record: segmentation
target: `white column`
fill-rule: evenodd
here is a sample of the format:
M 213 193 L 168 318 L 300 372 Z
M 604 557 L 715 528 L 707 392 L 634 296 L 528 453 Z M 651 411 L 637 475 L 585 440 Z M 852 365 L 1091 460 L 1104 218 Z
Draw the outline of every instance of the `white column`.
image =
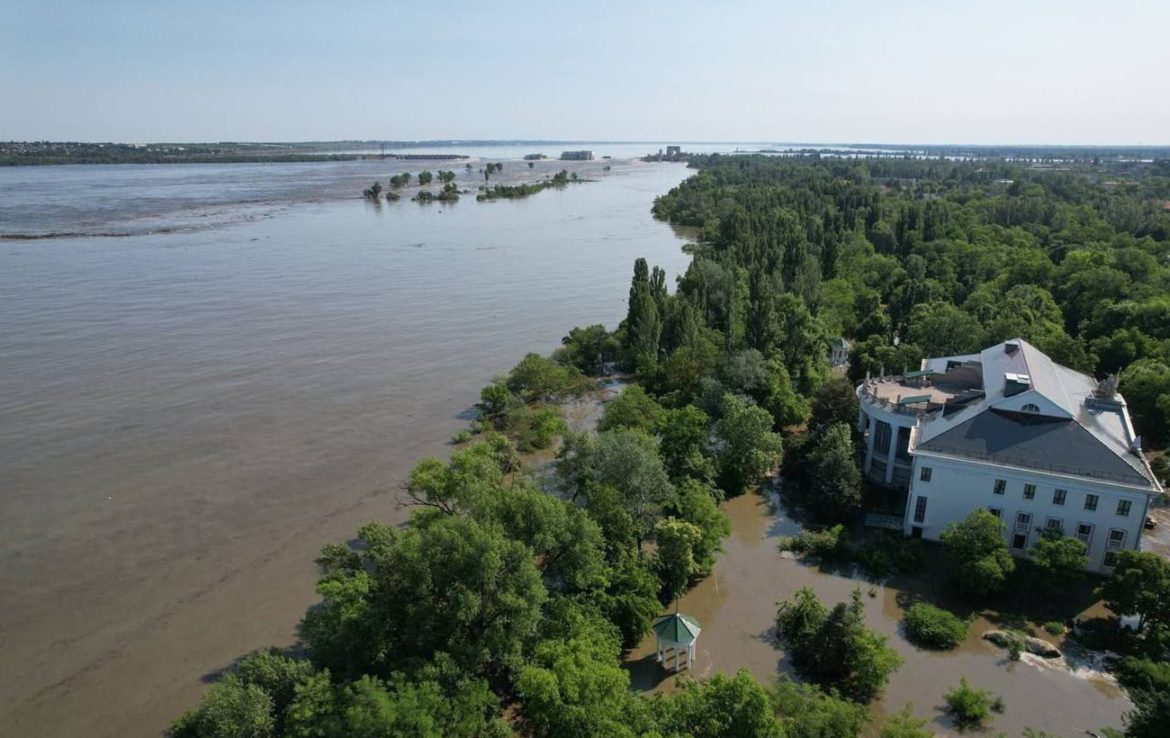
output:
M 886 462 L 886 472 L 884 481 L 888 484 L 892 484 L 892 479 L 894 472 L 894 467 L 897 454 L 898 441 L 900 433 L 900 426 L 890 422 L 890 427 L 891 437 Z
M 877 422 L 876 416 L 869 416 L 869 423 L 868 432 L 864 439 L 865 445 L 865 461 L 862 473 L 869 474 L 871 470 L 872 461 L 876 455 L 875 445 Z

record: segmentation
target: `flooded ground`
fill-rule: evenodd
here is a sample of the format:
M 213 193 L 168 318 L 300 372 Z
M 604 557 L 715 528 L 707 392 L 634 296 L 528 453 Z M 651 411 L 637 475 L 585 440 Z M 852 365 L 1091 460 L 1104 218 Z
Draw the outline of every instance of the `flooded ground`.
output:
M 483 386 L 531 351 L 549 353 L 573 325 L 616 324 L 624 315 L 633 260 L 642 255 L 674 277 L 690 263 L 679 238 L 650 215 L 651 201 L 686 177 L 685 165 L 586 161 L 598 180 L 513 201 L 422 205 L 410 202 L 370 204 L 354 195 L 390 168 L 376 162 L 105 168 L 66 167 L 8 168 L 0 174 L 0 232 L 149 232 L 161 218 L 168 233 L 0 242 L 0 736 L 157 737 L 178 714 L 196 704 L 209 679 L 252 648 L 291 644 L 303 610 L 316 599 L 314 559 L 325 543 L 347 540 L 365 521 L 405 519 L 397 491 L 410 468 L 425 456 L 444 454 Z M 231 215 L 189 231 L 176 203 L 189 198 L 194 210 L 227 208 Z M 250 219 L 253 198 L 283 202 L 262 218 Z M 63 201 L 98 202 L 80 214 Z M 505 170 L 530 171 L 514 161 Z
M 1073 736 L 1105 726 L 1118 727 L 1130 704 L 1109 676 L 1084 664 L 1074 671 L 1062 659 L 1052 663 L 1026 654 L 1020 662 L 1011 662 L 1006 652 L 979 637 L 993 626 L 985 619 L 977 619 L 966 641 L 953 652 L 933 652 L 914 647 L 899 632 L 903 605 L 917 596 L 912 592 L 824 571 L 778 551 L 777 538 L 797 532 L 800 526 L 759 495 L 747 494 L 722 504 L 732 521 L 733 531 L 712 574 L 682 597 L 680 610 L 699 619 L 702 629 L 692 676 L 700 678 L 745 667 L 763 682 L 793 671 L 776 639 L 774 620 L 777 604 L 807 585 L 829 604 L 846 600 L 859 585 L 865 595 L 867 625 L 888 637 L 906 661 L 892 677 L 883 697 L 872 706 L 875 715 L 912 703 L 916 714 L 932 721 L 930 727 L 942 736 L 957 733 L 942 711 L 944 693 L 964 675 L 973 686 L 990 690 L 1004 698 L 1005 713 L 993 716 L 987 734 L 1003 732 L 1013 738 L 1029 727 L 1045 730 L 1059 736 Z M 652 635 L 626 657 L 634 685 L 641 690 L 668 690 L 676 688 L 679 676 L 666 673 L 656 662 Z

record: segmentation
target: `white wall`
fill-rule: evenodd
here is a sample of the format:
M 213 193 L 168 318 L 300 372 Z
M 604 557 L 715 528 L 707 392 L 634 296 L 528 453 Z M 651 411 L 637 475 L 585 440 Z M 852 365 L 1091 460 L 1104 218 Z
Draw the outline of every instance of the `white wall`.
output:
M 1146 494 L 1092 481 L 920 454 L 915 456 L 914 469 L 903 532 L 910 535 L 915 526 L 922 527 L 922 538 L 937 540 L 948 523 L 965 518 L 973 509 L 999 508 L 1005 523 L 1005 540 L 1011 545 L 1018 512 L 1032 513 L 1027 542 L 1028 547 L 1040 539 L 1039 529 L 1045 526 L 1049 518 L 1062 519 L 1065 536 L 1075 537 L 1078 523 L 1086 523 L 1094 527 L 1088 550 L 1089 570 L 1107 572 L 1102 566 L 1110 528 L 1126 531 L 1125 549 L 1138 549 L 1148 498 Z M 914 523 L 914 515 L 920 495 L 928 499 L 924 523 Z M 1129 516 L 1116 515 L 1118 500 L 1130 500 Z M 1098 502 L 1095 512 L 1084 509 L 1087 494 L 1097 494 Z M 1054 491 L 1059 488 L 1067 491 L 1064 505 L 1054 505 Z M 996 478 L 1006 480 L 1005 494 L 999 495 L 993 492 Z M 1024 499 L 1024 484 L 1036 485 L 1034 500 Z M 931 468 L 931 480 L 925 483 L 921 478 L 921 467 Z

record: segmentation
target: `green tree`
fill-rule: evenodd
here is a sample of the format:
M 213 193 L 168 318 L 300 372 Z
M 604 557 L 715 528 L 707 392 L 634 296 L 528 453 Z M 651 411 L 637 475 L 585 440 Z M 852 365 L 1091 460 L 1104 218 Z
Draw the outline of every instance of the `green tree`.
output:
M 679 408 L 665 410 L 660 418 L 657 432 L 660 439 L 660 451 L 669 475 L 676 484 L 688 478 L 707 483 L 713 482 L 715 478 L 714 462 L 709 455 L 711 421 L 707 414 L 692 404 Z
M 715 492 L 708 485 L 693 479 L 686 479 L 678 486 L 677 518 L 695 526 L 700 532 L 700 538 L 692 544 L 692 550 L 696 574 L 707 574 L 715 563 L 716 554 L 722 550 L 722 542 L 731 533 L 731 525 L 727 514 L 718 507 Z
M 945 356 L 969 353 L 980 348 L 981 327 L 976 319 L 953 304 L 942 302 L 934 302 L 916 305 L 912 310 L 905 340 L 919 347 L 929 356 Z M 901 367 L 887 367 L 894 371 L 900 371 Z
M 468 511 L 476 519 L 493 521 L 499 524 L 509 538 L 524 543 L 536 556 L 537 564 L 549 589 L 576 592 L 592 591 L 606 587 L 608 573 L 604 556 L 604 542 L 601 528 L 583 509 L 554 497 L 537 488 L 521 485 L 498 490 L 493 494 L 481 499 L 478 506 Z
M 385 675 L 394 666 L 429 660 L 440 650 L 449 653 L 459 667 L 474 675 L 517 663 L 525 642 L 533 635 L 546 594 L 531 551 L 522 543 L 506 538 L 497 523 L 482 523 L 461 515 L 432 516 L 424 526 L 399 530 L 371 524 L 360 531 L 359 567 L 332 557 L 323 561 L 323 575 L 317 587 L 323 601 L 307 613 L 300 628 L 315 662 L 338 675 Z
M 907 704 L 901 710 L 888 716 L 882 724 L 880 738 L 933 738 L 934 733 L 927 729 L 928 720 L 914 717 L 911 705 Z
M 962 643 L 968 633 L 968 622 L 949 612 L 930 604 L 920 602 L 912 605 L 905 611 L 903 620 L 907 635 L 915 643 L 928 648 L 945 649 L 953 649 Z
M 951 522 L 939 537 L 943 543 L 951 581 L 960 592 L 972 597 L 984 597 L 999 591 L 1006 585 L 1008 578 L 1015 570 L 1015 563 L 1005 542 L 1003 522 L 999 518 L 987 511 L 980 509 L 972 512 L 962 521 Z
M 660 698 L 654 703 L 657 726 L 660 734 L 696 738 L 740 738 L 746 736 L 757 738 L 784 738 L 783 728 L 772 712 L 768 694 L 746 670 L 739 670 L 733 678 L 719 673 L 706 680 L 685 682 L 680 691 L 673 696 Z
M 482 416 L 498 427 L 509 409 L 510 409 L 520 402 L 504 383 L 495 383 L 482 388 L 480 395 L 480 402 L 476 405 Z
M 1059 531 L 1046 531 L 1031 549 L 1031 565 L 1037 577 L 1037 584 L 1040 591 L 1052 595 L 1066 591 L 1082 579 L 1084 570 L 1088 563 L 1087 550 L 1085 544 L 1079 540 L 1063 536 Z
M 559 364 L 553 360 L 530 352 L 511 370 L 506 383 L 508 388 L 529 402 L 544 401 L 554 401 L 576 390 L 580 385 L 575 372 Z
M 599 433 L 594 457 L 594 478 L 599 485 L 611 487 L 619 492 L 623 505 L 636 525 L 637 537 L 639 544 L 649 533 L 664 506 L 674 502 L 675 491 L 664 469 L 654 438 L 639 430 L 622 428 Z
M 944 697 L 949 712 L 960 729 L 980 727 L 984 725 L 989 718 L 992 701 L 992 695 L 990 691 L 977 689 L 970 686 L 965 677 L 962 677 L 959 684 L 947 692 Z
M 846 521 L 856 516 L 861 508 L 861 479 L 850 428 L 844 424 L 837 424 L 830 427 L 816 438 L 806 457 L 808 489 L 805 498 L 814 514 L 822 520 L 830 522 Z
M 1143 359 L 1135 362 L 1121 372 L 1119 386 L 1126 399 L 1137 430 L 1149 441 L 1156 444 L 1165 441 L 1170 435 L 1170 365 L 1154 359 Z
M 1113 612 L 1122 615 L 1137 614 L 1140 627 L 1151 625 L 1157 627 L 1170 626 L 1170 562 L 1155 553 L 1124 550 L 1119 552 L 1112 576 L 1105 580 L 1097 592 Z
M 843 377 L 832 377 L 821 386 L 813 397 L 811 405 L 811 426 L 815 429 L 822 429 L 839 424 L 844 424 L 851 427 L 858 421 L 858 401 L 855 388 L 852 382 Z
M 747 487 L 758 483 L 767 472 L 775 467 L 780 460 L 782 449 L 781 436 L 771 431 L 773 421 L 771 415 L 766 411 L 728 393 L 723 400 L 723 415 L 715 425 L 714 434 L 719 445 L 718 464 L 720 487 L 731 496 L 741 494 Z
M 615 360 L 620 349 L 620 345 L 614 336 L 606 331 L 604 325 L 597 324 L 582 328 L 573 328 L 568 335 L 562 338 L 562 345 L 553 355 L 561 363 L 571 365 L 587 375 L 596 376 L 603 373 L 607 363 Z
M 532 735 L 565 738 L 601 736 L 635 736 L 629 725 L 631 702 L 637 699 L 629 690 L 629 675 L 618 663 L 620 648 L 615 634 L 596 623 L 567 638 L 544 640 L 536 646 L 530 662 L 520 670 L 516 680 L 516 691 L 520 699 L 525 723 Z
M 171 734 L 176 738 L 270 738 L 275 735 L 275 721 L 272 698 L 258 685 L 246 683 L 237 674 L 230 674 L 211 688 L 198 708 L 184 714 L 172 725 Z
M 797 669 L 805 677 L 818 683 L 838 687 L 853 699 L 864 702 L 871 700 L 883 689 L 890 676 L 902 663 L 901 657 L 888 643 L 888 639 L 865 628 L 862 621 L 863 607 L 860 590 L 855 590 L 850 603 L 840 603 L 828 611 L 811 589 L 801 588 L 791 601 L 781 603 L 777 616 L 777 627 Z
M 604 431 L 622 427 L 639 429 L 651 434 L 659 425 L 664 411 L 654 398 L 649 396 L 641 386 L 635 384 L 629 386 L 605 405 L 602 417 L 598 424 L 598 431 Z
M 840 697 L 835 693 L 827 693 L 813 684 L 799 684 L 782 676 L 769 691 L 774 713 L 781 723 L 787 736 L 814 736 L 818 738 L 858 738 L 869 717 L 867 707 Z
M 654 530 L 657 547 L 655 554 L 655 567 L 663 584 L 663 589 L 667 599 L 672 600 L 684 591 L 691 577 L 697 573 L 698 567 L 695 560 L 694 549 L 702 540 L 702 532 L 696 525 L 674 518 L 666 518 L 657 522 Z
M 627 648 L 633 648 L 649 630 L 651 623 L 661 608 L 658 596 L 660 581 L 650 569 L 647 557 L 643 555 L 625 555 L 614 566 L 610 574 L 610 583 L 605 593 L 598 598 L 599 606 L 609 621 L 617 627 L 621 635 L 622 645 Z

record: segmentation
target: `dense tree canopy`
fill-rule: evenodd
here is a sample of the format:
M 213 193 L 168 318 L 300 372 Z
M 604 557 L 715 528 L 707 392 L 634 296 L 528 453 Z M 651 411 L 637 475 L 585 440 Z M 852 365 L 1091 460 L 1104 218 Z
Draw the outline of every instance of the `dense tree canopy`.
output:
M 1009 576 L 1015 569 L 1015 563 L 1007 547 L 1004 536 L 1004 524 L 999 518 L 985 510 L 976 509 L 962 521 L 950 523 L 940 536 L 945 550 L 949 574 L 954 585 L 959 591 L 970 596 L 981 597 L 1000 591 L 1006 584 Z

